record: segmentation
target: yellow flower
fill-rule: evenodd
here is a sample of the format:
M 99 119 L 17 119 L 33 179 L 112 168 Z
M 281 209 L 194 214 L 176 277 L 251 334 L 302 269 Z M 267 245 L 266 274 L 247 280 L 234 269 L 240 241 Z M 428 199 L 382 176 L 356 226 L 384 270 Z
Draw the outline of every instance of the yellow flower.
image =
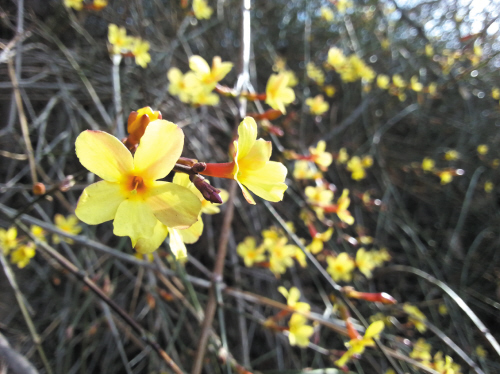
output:
M 322 6 L 320 10 L 322 19 L 328 22 L 330 22 L 334 20 L 334 15 L 333 11 L 329 8 L 325 6 Z
M 460 154 L 458 151 L 451 149 L 446 152 L 444 158 L 449 161 L 454 161 L 459 159 L 460 158 Z
M 194 73 L 190 72 L 185 75 L 177 68 L 173 67 L 167 73 L 167 77 L 169 81 L 169 86 L 168 90 L 170 94 L 178 96 L 181 101 L 185 103 L 189 103 L 194 92 L 193 86 L 189 84 L 194 78 Z
M 377 78 L 377 86 L 381 89 L 388 89 L 390 84 L 390 78 L 386 75 L 378 75 Z
M 494 184 L 490 181 L 486 181 L 484 185 L 484 190 L 486 193 L 490 193 L 492 192 L 494 188 Z
M 30 227 L 30 231 L 34 237 L 35 236 L 38 240 L 42 241 L 45 241 L 45 230 L 39 226 L 35 225 L 33 225 Z
M 341 164 L 345 164 L 349 159 L 349 156 L 347 152 L 346 148 L 341 148 L 339 151 L 337 158 L 337 162 Z
M 295 163 L 293 175 L 295 179 L 299 180 L 302 179 L 314 179 L 319 178 L 321 177 L 321 173 L 317 171 L 310 167 L 309 162 L 310 161 L 303 160 L 299 160 L 295 162 Z
M 246 237 L 243 242 L 239 243 L 237 247 L 237 251 L 238 255 L 242 257 L 244 261 L 246 267 L 252 267 L 253 264 L 265 261 L 266 258 L 264 253 L 266 249 L 262 245 L 256 248 L 256 242 L 255 238 L 251 237 Z
M 69 215 L 66 219 L 62 214 L 57 214 L 54 216 L 54 220 L 56 227 L 63 231 L 72 235 L 78 235 L 82 231 L 82 227 L 78 225 L 79 221 L 75 215 Z M 59 244 L 61 240 L 58 235 L 53 235 L 52 239 L 55 244 Z M 70 239 L 64 239 L 67 243 L 71 244 L 74 242 Z
M 353 5 L 352 1 L 350 0 L 338 0 L 335 5 L 336 5 L 339 12 L 341 14 L 345 13 L 347 9 L 351 8 Z
M 132 38 L 133 42 L 131 45 L 131 52 L 135 57 L 135 63 L 144 69 L 151 60 L 151 55 L 150 57 L 149 50 L 150 46 L 149 42 L 145 41 L 140 38 Z
M 317 95 L 316 97 L 312 98 L 307 98 L 306 101 L 306 105 L 308 105 L 310 110 L 311 114 L 317 115 L 321 115 L 327 111 L 328 111 L 329 107 L 328 103 L 324 101 L 323 95 Z
M 448 311 L 448 309 L 444 303 L 440 303 L 438 307 L 438 311 L 440 315 L 445 316 L 449 314 Z
M 155 120 L 148 125 L 134 156 L 127 149 L 118 139 L 104 132 L 86 130 L 76 139 L 76 153 L 83 166 L 103 179 L 87 187 L 81 195 L 75 212 L 78 218 L 88 224 L 99 224 L 114 219 L 114 234 L 120 236 L 130 236 L 134 248 L 139 238 L 148 238 L 153 235 L 158 221 L 171 228 L 187 228 L 197 221 L 201 206 L 199 198 L 186 188 L 175 184 L 161 181 L 172 169 L 182 152 L 185 134 L 174 124 L 164 120 Z
M 435 166 L 435 162 L 433 159 L 429 158 L 424 158 L 421 165 L 423 171 L 430 172 L 434 170 Z
M 422 333 L 426 331 L 427 329 L 426 324 L 425 326 L 426 317 L 417 307 L 412 305 L 408 303 L 403 304 L 403 309 L 408 315 L 408 321 L 413 324 L 418 331 Z
M 377 265 L 373 260 L 373 256 L 372 252 L 368 251 L 367 251 L 363 248 L 361 248 L 357 251 L 356 256 L 356 264 L 358 268 L 367 278 L 371 278 L 372 276 L 372 271 Z
M 283 113 L 286 113 L 285 105 L 292 103 L 295 99 L 295 94 L 292 88 L 288 87 L 288 83 L 289 79 L 288 75 L 282 73 L 277 74 L 273 74 L 270 76 L 266 86 L 266 103 L 274 109 L 279 110 Z
M 407 83 L 404 80 L 399 74 L 394 74 L 392 78 L 393 80 L 393 84 L 397 87 L 402 89 L 406 88 Z
M 450 171 L 446 170 L 438 173 L 438 175 L 440 178 L 440 183 L 443 185 L 450 183 L 453 179 L 453 173 Z
M 108 5 L 108 1 L 106 0 L 94 0 L 92 6 L 94 10 L 100 10 L 104 8 Z
M 478 345 L 475 349 L 475 351 L 478 357 L 485 359 L 487 355 L 487 352 L 482 345 Z
M 491 92 L 492 98 L 496 100 L 500 100 L 500 88 L 497 87 L 493 87 Z
M 331 165 L 333 158 L 332 154 L 328 152 L 325 152 L 326 147 L 326 143 L 324 140 L 320 140 L 315 148 L 310 146 L 309 150 L 312 159 L 318 166 L 322 171 L 326 171 L 329 166 Z
M 310 186 L 305 187 L 305 194 L 307 198 L 308 203 L 312 204 L 316 213 L 321 220 L 324 216 L 324 212 L 323 208 L 331 204 L 334 196 L 334 193 L 324 185 L 321 185 L 316 187 Z
M 383 248 L 377 251 L 372 251 L 372 260 L 376 265 L 377 266 L 381 266 L 384 262 L 392 260 L 391 259 L 391 257 L 389 253 L 386 248 Z
M 17 247 L 18 243 L 17 236 L 17 228 L 15 227 L 11 227 L 7 230 L 3 229 L 0 229 L 0 244 L 1 248 L 3 251 L 4 255 L 8 255 L 11 250 Z
M 327 63 L 331 66 L 337 71 L 342 70 L 347 63 L 347 60 L 345 56 L 342 51 L 339 48 L 333 47 L 329 49 L 327 60 Z
M 376 345 L 374 339 L 378 338 L 380 334 L 384 328 L 384 322 L 380 321 L 374 321 L 366 330 L 364 336 L 355 339 L 351 339 L 346 345 L 348 347 L 348 351 L 342 355 L 342 356 L 339 360 L 335 361 L 335 364 L 340 367 L 345 366 L 348 361 L 355 355 L 360 355 L 364 352 L 366 347 L 372 347 Z
M 344 189 L 342 193 L 342 194 L 337 201 L 337 204 L 336 213 L 340 220 L 348 224 L 348 225 L 352 225 L 355 221 L 348 209 L 350 202 L 349 193 L 349 189 Z
M 423 84 L 419 82 L 418 81 L 418 77 L 416 76 L 412 76 L 410 83 L 410 86 L 413 91 L 417 92 L 421 92 L 423 89 Z
M 372 68 L 370 67 L 360 58 L 354 54 L 349 57 L 349 63 L 351 67 L 353 74 L 353 80 L 363 79 L 363 81 L 368 82 L 372 82 L 376 75 Z
M 412 352 L 410 352 L 409 357 L 422 362 L 424 365 L 429 364 L 432 359 L 431 350 L 432 346 L 425 341 L 425 339 L 421 338 L 414 343 Z
M 348 161 L 347 166 L 347 170 L 351 172 L 351 178 L 354 180 L 360 180 L 365 178 L 366 176 L 365 167 L 361 158 L 357 156 L 354 156 Z
M 201 174 L 212 176 L 233 179 L 237 181 L 242 190 L 244 196 L 248 203 L 256 204 L 248 189 L 258 196 L 266 200 L 274 202 L 281 201 L 287 186 L 284 182 L 287 172 L 286 166 L 278 162 L 270 161 L 272 150 L 271 142 L 261 139 L 257 139 L 257 126 L 255 120 L 250 117 L 245 117 L 238 127 L 239 139 L 233 143 L 235 154 L 232 162 L 224 164 L 206 164 L 206 170 Z
M 191 98 L 191 100 L 193 104 L 214 106 L 218 104 L 219 102 L 219 96 L 211 91 L 205 87 L 205 89 L 201 89 L 197 91 L 195 91 Z
M 434 50 L 432 45 L 428 44 L 425 47 L 425 53 L 428 57 L 432 57 L 434 54 Z
M 431 83 L 430 83 L 428 87 L 428 91 L 431 96 L 435 96 L 437 92 L 437 83 L 433 82 Z
M 29 243 L 26 245 L 22 245 L 12 252 L 11 257 L 11 262 L 17 265 L 19 269 L 20 268 L 24 268 L 30 261 L 30 259 L 34 257 L 36 252 L 35 251 L 35 247 L 33 243 Z
M 197 19 L 210 19 L 211 16 L 213 12 L 213 9 L 209 6 L 205 0 L 193 0 L 193 8 L 194 14 Z
M 311 244 L 306 247 L 311 253 L 316 254 L 322 251 L 324 247 L 324 243 L 330 240 L 332 235 L 334 231 L 333 228 L 329 228 L 328 230 L 322 233 L 316 233 L 313 238 Z
M 292 346 L 307 347 L 309 343 L 309 339 L 314 332 L 314 327 L 307 325 L 306 326 L 307 318 L 299 314 L 295 313 L 291 317 L 289 323 L 289 341 Z
M 346 252 L 341 252 L 337 257 L 329 256 L 326 258 L 328 266 L 327 271 L 332 277 L 335 282 L 341 281 L 350 282 L 352 279 L 352 272 L 355 267 L 355 263 Z
M 287 305 L 297 311 L 305 313 L 310 311 L 310 305 L 307 303 L 298 301 L 301 294 L 297 287 L 292 287 L 289 291 L 281 285 L 278 290 L 287 300 Z
M 307 76 L 312 80 L 318 84 L 320 86 L 324 85 L 325 76 L 322 70 L 316 66 L 313 62 L 309 62 L 306 67 Z
M 335 95 L 336 91 L 335 87 L 332 85 L 326 85 L 324 88 L 324 90 L 325 94 L 329 97 L 333 97 Z
M 194 72 L 196 77 L 206 90 L 212 90 L 216 85 L 220 81 L 229 73 L 233 66 L 233 62 L 222 62 L 221 58 L 218 56 L 213 57 L 212 63 L 212 67 L 209 66 L 205 59 L 198 55 L 194 55 L 189 58 L 189 63 L 190 69 Z
M 293 258 L 295 257 L 298 247 L 294 245 L 287 244 L 287 239 L 284 237 L 282 237 L 277 240 L 271 244 L 268 240 L 267 247 L 270 255 L 269 264 L 269 268 L 278 278 L 280 274 L 285 274 L 286 269 L 293 266 Z
M 68 8 L 72 8 L 79 11 L 83 9 L 83 0 L 64 0 L 64 5 Z
M 488 153 L 489 149 L 488 145 L 482 144 L 477 147 L 477 152 L 481 155 L 486 155 Z
M 132 48 L 135 39 L 126 35 L 126 31 L 124 27 L 119 27 L 114 24 L 110 24 L 108 30 L 108 39 L 112 47 L 112 54 L 121 54 L 122 52 L 126 52 Z

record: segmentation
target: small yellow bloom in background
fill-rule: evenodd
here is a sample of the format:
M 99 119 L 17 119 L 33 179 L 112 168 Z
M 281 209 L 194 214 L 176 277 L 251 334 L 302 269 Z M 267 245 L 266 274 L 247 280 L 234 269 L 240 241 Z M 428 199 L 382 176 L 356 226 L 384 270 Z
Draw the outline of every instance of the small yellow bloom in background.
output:
M 306 99 L 306 103 L 309 107 L 310 113 L 316 115 L 321 115 L 325 113 L 329 109 L 329 105 L 328 103 L 324 101 L 323 95 L 318 95 L 315 97 Z
M 312 326 L 306 325 L 307 321 L 307 318 L 299 314 L 295 313 L 291 317 L 289 323 L 289 341 L 292 346 L 307 347 L 311 336 L 314 332 L 314 328 Z
M 24 268 L 36 254 L 35 247 L 34 243 L 27 243 L 29 244 L 19 246 L 18 248 L 11 253 L 11 262 L 19 268 Z
M 262 246 L 257 247 L 255 238 L 251 237 L 246 237 L 243 242 L 239 243 L 237 247 L 237 251 L 238 255 L 242 257 L 244 261 L 246 267 L 252 267 L 256 263 L 262 262 L 266 260 L 265 253 L 265 248 Z
M 309 161 L 303 160 L 297 160 L 295 163 L 294 168 L 293 177 L 298 180 L 303 180 L 321 178 L 321 173 L 314 168 L 309 165 Z
M 406 88 L 407 84 L 403 78 L 398 74 L 396 74 L 392 76 L 393 83 L 397 88 L 401 88 L 402 89 Z
M 349 156 L 347 152 L 346 148 L 341 148 L 339 151 L 337 158 L 337 162 L 341 164 L 345 164 L 349 159 Z
M 428 44 L 425 47 L 425 53 L 428 57 L 432 57 L 434 54 L 434 50 L 432 45 Z
M 307 303 L 297 301 L 300 299 L 301 293 L 297 287 L 291 287 L 288 292 L 285 287 L 281 286 L 277 289 L 287 300 L 287 305 L 297 311 L 304 312 L 310 312 L 310 305 Z
M 389 88 L 390 82 L 390 77 L 382 74 L 377 76 L 377 85 L 380 89 L 384 89 L 385 90 Z
M 320 208 L 324 206 L 329 205 L 332 203 L 334 195 L 333 191 L 329 189 L 324 185 L 321 185 L 316 187 L 310 186 L 305 187 L 305 194 L 307 198 L 308 203 L 309 203 Z
M 334 15 L 333 11 L 329 8 L 325 6 L 322 6 L 320 10 L 321 18 L 326 21 L 329 22 L 333 21 L 334 19 Z
M 323 88 L 326 95 L 331 98 L 332 97 L 334 96 L 336 92 L 336 88 L 332 85 L 327 85 Z
M 410 352 L 409 357 L 417 360 L 421 361 L 424 365 L 429 364 L 432 359 L 431 351 L 432 347 L 430 343 L 429 345 L 423 338 L 419 338 L 414 344 L 413 347 L 412 352 Z
M 391 260 L 391 256 L 386 248 L 381 248 L 380 250 L 376 251 L 372 251 L 372 260 L 376 265 L 377 266 L 381 266 L 383 263 Z
M 126 29 L 123 27 L 119 27 L 114 24 L 109 24 L 108 31 L 108 40 L 112 47 L 112 53 L 117 55 L 122 53 L 128 52 L 132 47 L 134 42 L 134 38 L 127 36 Z
M 184 75 L 179 68 L 174 67 L 169 69 L 167 73 L 167 77 L 169 81 L 169 85 L 168 90 L 171 95 L 178 96 L 181 101 L 185 103 L 190 103 L 191 97 L 198 89 L 190 85 L 191 81 L 196 80 L 193 72 L 188 73 Z
M 72 8 L 79 11 L 83 9 L 83 0 L 64 0 L 64 5 L 68 8 Z
M 342 14 L 345 13 L 347 10 L 353 7 L 353 2 L 350 0 L 338 0 L 335 4 L 337 7 L 337 9 L 341 15 Z
M 361 158 L 357 156 L 353 156 L 347 163 L 347 170 L 351 172 L 351 178 L 354 180 L 360 180 L 365 178 L 366 176 L 365 166 L 364 166 Z
M 494 188 L 494 184 L 490 181 L 486 181 L 484 185 L 484 190 L 486 193 L 490 193 L 492 192 Z
M 458 151 L 451 149 L 446 152 L 444 158 L 449 161 L 454 161 L 459 159 L 460 158 L 460 154 Z
M 486 358 L 487 356 L 487 352 L 482 345 L 478 345 L 475 349 L 475 351 L 478 357 L 482 358 Z
M 337 257 L 329 256 L 326 258 L 328 266 L 326 270 L 332 277 L 332 279 L 336 282 L 340 281 L 349 282 L 352 280 L 352 273 L 355 268 L 355 262 L 351 258 L 346 252 L 341 252 Z
M 38 240 L 42 241 L 44 241 L 46 240 L 45 235 L 45 230 L 39 226 L 35 225 L 33 225 L 30 227 L 30 231 L 34 237 L 35 236 Z
M 292 103 L 295 99 L 295 94 L 292 88 L 288 86 L 289 77 L 283 73 L 273 74 L 270 76 L 266 86 L 266 103 L 274 109 L 279 110 L 284 114 L 286 113 L 285 105 Z
M 489 149 L 488 145 L 482 144 L 478 146 L 477 149 L 478 154 L 482 155 L 486 155 L 488 153 Z
M 448 315 L 448 310 L 445 304 L 444 303 L 440 303 L 438 307 L 438 311 L 440 315 L 444 316 Z
M 17 228 L 15 227 L 11 227 L 7 230 L 3 229 L 0 229 L 0 245 L 3 251 L 4 255 L 8 255 L 10 251 L 17 247 L 18 243 L 17 234 Z
M 431 96 L 435 96 L 437 92 L 437 83 L 433 82 L 429 84 L 428 88 L 428 92 Z
M 192 4 L 195 17 L 200 20 L 203 19 L 210 19 L 212 15 L 213 11 L 213 9 L 207 4 L 206 0 L 193 0 L 193 4 Z
M 415 326 L 416 329 L 421 333 L 425 332 L 427 329 L 425 322 L 427 319 L 425 315 L 415 306 L 408 303 L 403 304 L 403 309 L 408 315 L 408 321 Z
M 412 76 L 410 83 L 410 87 L 413 91 L 417 92 L 421 92 L 423 89 L 423 84 L 418 81 L 418 77 L 416 76 Z
M 377 267 L 377 263 L 373 261 L 373 255 L 371 251 L 367 251 L 363 248 L 361 248 L 357 251 L 356 256 L 356 265 L 360 271 L 362 273 L 368 278 L 372 278 L 372 270 L 376 268 Z
M 346 364 L 353 356 L 360 355 L 364 352 L 366 347 L 372 347 L 376 345 L 374 339 L 377 339 L 380 335 L 380 334 L 384 329 L 384 322 L 380 321 L 374 321 L 366 330 L 364 336 L 356 339 L 351 339 L 348 343 L 344 344 L 348 347 L 348 351 L 342 355 L 342 356 L 339 360 L 335 361 L 335 364 L 340 367 L 344 367 Z
M 451 171 L 445 170 L 446 171 L 442 171 L 437 174 L 440 178 L 440 183 L 443 185 L 450 183 L 453 179 L 453 174 Z
M 371 168 L 369 167 L 373 166 L 373 160 L 372 156 L 368 155 L 367 155 L 362 158 L 362 166 L 365 168 Z
M 94 0 L 92 6 L 93 4 L 93 9 L 98 10 L 100 10 L 104 8 L 108 5 L 108 1 L 106 0 Z
M 218 56 L 213 57 L 212 64 L 212 68 L 208 65 L 207 61 L 200 56 L 194 55 L 189 58 L 189 63 L 190 69 L 194 72 L 196 77 L 199 81 L 206 89 L 211 90 L 229 73 L 233 66 L 233 62 L 222 62 L 221 58 Z
M 329 49 L 327 60 L 327 63 L 336 70 L 338 71 L 343 69 L 347 63 L 347 60 L 345 56 L 342 51 L 339 48 L 333 47 Z
M 287 238 L 283 237 L 276 241 L 271 245 L 268 244 L 267 248 L 270 255 L 269 264 L 269 268 L 277 278 L 281 274 L 285 274 L 286 269 L 293 266 L 293 259 L 297 252 L 298 247 L 291 244 L 287 244 Z
M 77 235 L 83 230 L 79 223 L 78 217 L 74 215 L 70 215 L 66 218 L 60 214 L 56 214 L 54 217 L 54 221 L 57 228 L 63 231 L 72 235 Z M 52 239 L 55 244 L 59 244 L 61 242 L 61 238 L 58 235 L 54 234 Z M 64 241 L 70 244 L 74 242 L 70 239 L 65 237 Z
M 316 83 L 320 86 L 323 86 L 325 78 L 323 71 L 312 62 L 309 62 L 306 66 L 306 68 L 307 76 Z
M 342 193 L 342 194 L 337 201 L 337 208 L 336 213 L 340 220 L 343 222 L 347 223 L 348 225 L 352 225 L 355 221 L 354 217 L 353 217 L 348 209 L 350 202 L 349 193 L 349 189 L 344 189 Z
M 326 149 L 326 143 L 324 140 L 320 140 L 315 148 L 310 146 L 309 150 L 312 159 L 318 166 L 322 171 L 326 171 L 333 161 L 333 157 L 331 153 L 325 151 Z
M 496 87 L 493 87 L 491 93 L 492 98 L 496 100 L 500 100 L 500 88 Z
M 181 129 L 174 124 L 164 120 L 157 120 L 149 123 L 134 156 L 130 152 L 118 139 L 104 132 L 87 130 L 80 134 L 76 141 L 76 153 L 83 166 L 103 179 L 87 187 L 81 195 L 75 212 L 78 218 L 88 224 L 99 224 L 113 219 L 115 236 L 129 236 L 134 247 L 140 238 L 149 238 L 161 224 L 174 228 L 187 228 L 196 222 L 201 208 L 201 202 L 189 189 L 172 183 L 158 181 L 166 176 L 171 171 L 182 152 L 184 141 L 184 135 Z
M 433 159 L 429 158 L 424 158 L 421 165 L 423 171 L 430 172 L 431 172 L 434 170 L 435 166 L 435 162 Z
M 150 46 L 149 42 L 145 41 L 140 38 L 132 38 L 133 42 L 131 45 L 131 51 L 135 58 L 135 63 L 143 68 L 145 68 L 150 61 L 151 61 L 151 57 L 149 53 Z
M 316 254 L 322 251 L 324 247 L 324 243 L 330 240 L 332 235 L 334 231 L 333 228 L 329 228 L 328 230 L 322 233 L 316 233 L 313 238 L 312 242 L 305 248 L 311 252 L 311 253 Z

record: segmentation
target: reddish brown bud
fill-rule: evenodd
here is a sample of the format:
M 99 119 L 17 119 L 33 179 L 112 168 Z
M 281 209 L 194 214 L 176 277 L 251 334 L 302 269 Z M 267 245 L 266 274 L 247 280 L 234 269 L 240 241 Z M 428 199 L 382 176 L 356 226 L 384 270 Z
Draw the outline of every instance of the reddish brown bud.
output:
M 45 194 L 46 190 L 46 188 L 44 184 L 40 182 L 34 184 L 32 190 L 34 195 L 41 195 Z
M 252 117 L 256 120 L 274 120 L 278 118 L 283 114 L 280 110 L 270 109 L 262 113 L 252 113 L 246 114 L 251 117 Z
M 222 204 L 223 202 L 219 194 L 220 190 L 210 185 L 205 179 L 205 178 L 197 174 L 194 174 L 189 177 L 191 181 L 195 186 L 202 194 L 205 199 L 210 202 L 215 203 Z
M 385 304 L 396 304 L 397 300 L 390 295 L 384 292 L 380 293 L 373 293 L 359 292 L 355 290 L 351 287 L 343 287 L 342 291 L 347 297 L 352 298 L 359 299 L 371 302 L 379 302 Z

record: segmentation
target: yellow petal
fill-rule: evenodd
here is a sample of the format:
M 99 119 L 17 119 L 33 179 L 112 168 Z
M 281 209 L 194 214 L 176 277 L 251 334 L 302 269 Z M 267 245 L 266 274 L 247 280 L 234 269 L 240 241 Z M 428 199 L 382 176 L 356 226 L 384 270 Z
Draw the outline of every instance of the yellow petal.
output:
M 95 225 L 114 219 L 116 213 L 119 205 L 126 199 L 120 192 L 121 188 L 119 184 L 105 181 L 100 181 L 85 188 L 80 197 L 75 212 L 76 216 L 82 221 L 88 224 Z
M 152 236 L 148 238 L 139 238 L 134 248 L 138 253 L 145 254 L 151 253 L 155 251 L 163 243 L 166 238 L 168 234 L 168 228 L 159 221 L 158 220 L 154 228 L 154 232 Z
M 174 175 L 173 182 L 174 183 L 184 187 L 187 187 L 192 183 L 189 178 L 189 175 L 184 173 L 177 173 Z
M 371 338 L 376 336 L 381 333 L 384 329 L 384 322 L 379 320 L 380 321 L 373 322 L 367 329 L 364 336 L 366 338 Z
M 182 237 L 179 233 L 179 230 L 169 228 L 170 238 L 170 248 L 174 256 L 178 259 L 186 258 L 187 256 L 187 251 L 184 242 L 182 241 Z
M 245 170 L 245 172 L 237 175 L 238 181 L 245 185 L 249 189 L 258 196 L 266 200 L 274 202 L 281 201 L 283 198 L 283 194 L 287 187 L 284 181 L 286 177 L 287 171 L 286 167 L 282 164 L 278 162 L 269 161 L 264 168 L 255 171 L 251 170 Z
M 281 286 L 278 287 L 278 292 L 280 292 L 287 300 L 288 298 L 288 291 L 285 287 Z
M 141 175 L 144 180 L 156 180 L 164 177 L 171 171 L 182 152 L 184 141 L 184 135 L 181 129 L 177 125 L 165 120 L 157 120 L 151 122 L 147 127 L 134 156 L 135 172 Z
M 201 216 L 200 216 L 197 222 L 187 229 L 179 230 L 178 231 L 181 236 L 184 243 L 189 244 L 195 243 L 199 238 L 201 235 L 203 231 L 204 225 Z
M 201 78 L 202 76 L 210 74 L 211 69 L 206 60 L 202 58 L 203 57 L 196 55 L 194 55 L 189 58 L 189 65 L 190 69 L 194 71 Z
M 157 219 L 170 228 L 184 229 L 189 227 L 197 221 L 201 208 L 201 203 L 198 197 L 188 189 L 173 183 L 163 182 L 156 182 L 155 186 L 151 187 L 148 193 L 147 201 Z
M 114 234 L 118 236 L 129 236 L 132 241 L 132 245 L 134 248 L 139 238 L 148 238 L 152 236 L 157 222 L 152 210 L 142 199 L 129 199 L 124 201 L 119 205 L 115 216 L 114 225 Z
M 237 149 L 237 158 L 238 160 L 244 157 L 249 153 L 253 146 L 257 138 L 257 125 L 254 119 L 250 117 L 245 117 L 243 121 L 239 124 L 238 131 L 239 137 L 235 149 Z
M 245 186 L 243 186 L 243 184 L 238 181 L 237 181 L 242 191 L 244 197 L 249 204 L 256 205 L 256 203 L 255 201 Z
M 238 154 L 237 164 L 239 169 L 245 169 L 254 170 L 263 168 L 270 158 L 272 153 L 272 145 L 270 141 L 266 141 L 262 139 L 257 139 L 255 142 L 249 152 L 243 158 Z
M 75 143 L 76 153 L 83 166 L 103 179 L 110 182 L 117 182 L 121 180 L 122 176 L 133 170 L 133 158 L 130 152 L 118 139 L 107 133 L 100 131 L 90 130 L 86 130 L 79 135 Z

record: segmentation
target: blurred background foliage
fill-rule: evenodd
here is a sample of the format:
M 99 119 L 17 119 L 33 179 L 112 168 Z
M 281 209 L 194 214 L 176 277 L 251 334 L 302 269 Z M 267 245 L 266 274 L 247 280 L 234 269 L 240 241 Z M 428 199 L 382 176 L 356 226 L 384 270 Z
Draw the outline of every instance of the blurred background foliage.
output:
M 322 139 L 335 160 L 324 175 L 338 196 L 344 187 L 350 189 L 353 226 L 330 220 L 336 231 L 325 247 L 333 253 L 346 252 L 354 256 L 362 235 L 374 238 L 370 248 L 387 248 L 393 260 L 376 270 L 371 280 L 357 273 L 350 284 L 360 291 L 387 292 L 400 301 L 416 304 L 434 327 L 422 335 L 410 328 L 400 306 L 387 306 L 361 301 L 353 302 L 365 319 L 379 312 L 392 318 L 383 335 L 383 343 L 394 351 L 398 367 L 405 372 L 428 372 L 409 364 L 397 355 L 408 355 L 417 339 L 423 335 L 436 351 L 442 351 L 460 365 L 462 372 L 499 372 L 498 355 L 454 298 L 442 290 L 444 285 L 451 287 L 498 339 L 500 284 L 499 237 L 500 94 L 494 92 L 500 81 L 498 1 L 377 1 L 255 0 L 251 9 L 252 35 L 251 80 L 257 92 L 265 92 L 267 78 L 283 64 L 297 76 L 296 99 L 273 124 L 283 130 L 283 137 L 261 131 L 261 137 L 273 140 L 273 157 L 289 167 L 288 190 L 282 203 L 249 206 L 238 192 L 218 316 L 205 360 L 204 373 L 247 371 L 300 373 L 307 368 L 331 368 L 344 349 L 344 336 L 318 323 L 309 349 L 291 348 L 285 335 L 262 325 L 266 319 L 280 310 L 262 301 L 264 296 L 284 303 L 277 286 L 296 286 L 319 317 L 343 327 L 329 296 L 335 292 L 312 264 L 303 269 L 297 263 L 278 279 L 265 267 L 245 267 L 235 248 L 248 236 L 260 237 L 261 231 L 288 221 L 294 222 L 297 236 L 309 243 L 312 237 L 299 216 L 306 203 L 304 189 L 309 183 L 293 178 L 294 161 L 286 159 L 285 149 L 305 154 Z M 190 258 L 185 265 L 174 262 L 165 244 L 156 254 L 153 262 L 135 256 L 127 238 L 113 237 L 111 223 L 91 227 L 81 224 L 83 231 L 66 234 L 74 241 L 54 241 L 50 234 L 59 232 L 53 216 L 72 213 L 82 189 L 90 182 L 74 153 L 74 140 L 84 129 L 98 129 L 117 134 L 118 117 L 125 121 L 128 113 L 148 105 L 183 128 L 186 137 L 185 156 L 209 162 L 225 162 L 235 126 L 239 123 L 237 99 L 221 96 L 218 107 L 190 106 L 169 94 L 166 73 L 172 66 L 187 72 L 189 56 L 197 53 L 210 62 L 215 55 L 236 65 L 222 83 L 234 86 L 240 65 L 242 3 L 235 0 L 208 1 L 215 13 L 209 20 L 197 20 L 183 1 L 112 1 L 101 11 L 69 9 L 60 1 L 4 1 L 0 7 L 0 107 L 2 122 L 0 133 L 1 166 L 0 225 L 6 230 L 22 212 L 22 224 L 41 226 L 49 243 L 93 280 L 153 336 L 183 370 L 189 371 L 193 360 L 224 214 L 206 218 L 204 236 L 188 249 Z M 5 273 L 10 266 L 20 287 L 16 292 L 2 273 L 0 285 L 0 332 L 43 373 L 158 373 L 170 370 L 139 336 L 73 276 L 64 271 L 40 249 L 23 270 L 3 262 Z M 405 96 L 367 81 L 344 82 L 335 70 L 325 66 L 332 46 L 362 59 L 378 75 L 400 75 L 408 84 L 413 76 L 424 86 L 421 90 L 404 89 Z M 125 56 L 120 66 L 122 113 L 115 113 L 112 67 L 107 41 L 109 23 L 127 28 L 127 33 L 149 41 L 151 61 L 144 69 Z M 39 178 L 49 189 L 73 174 L 77 183 L 66 192 L 57 191 L 40 200 L 34 194 L 8 63 L 10 59 L 17 78 Z M 371 156 L 374 162 L 364 179 L 356 181 L 337 158 L 343 147 L 350 156 Z M 355 372 L 384 373 L 392 367 L 377 348 L 366 352 L 352 368 Z M 305 101 L 322 93 L 330 108 L 324 115 L 311 115 Z M 308 76 L 306 66 L 311 62 L 325 73 L 321 86 Z M 433 159 L 436 166 L 428 173 L 421 168 L 424 158 Z M 444 283 L 429 282 L 429 277 L 401 270 L 418 269 Z M 439 180 L 443 170 L 454 176 L 447 184 Z M 334 19 L 322 17 L 323 7 L 332 10 Z M 210 180 L 215 186 L 228 188 L 224 180 Z M 330 98 L 324 91 L 329 84 L 336 90 Z M 478 365 L 470 368 L 462 353 Z M 458 151 L 458 158 L 446 156 L 450 150 Z M 478 152 L 478 145 L 487 145 L 487 152 Z M 450 340 L 463 350 L 459 353 L 446 339 Z M 20 225 L 17 236 L 27 238 Z M 225 369 L 226 349 L 231 365 Z M 249 102 L 249 113 L 259 109 Z M 30 318 L 19 312 L 22 304 Z M 435 93 L 429 93 L 429 86 L 435 83 Z

